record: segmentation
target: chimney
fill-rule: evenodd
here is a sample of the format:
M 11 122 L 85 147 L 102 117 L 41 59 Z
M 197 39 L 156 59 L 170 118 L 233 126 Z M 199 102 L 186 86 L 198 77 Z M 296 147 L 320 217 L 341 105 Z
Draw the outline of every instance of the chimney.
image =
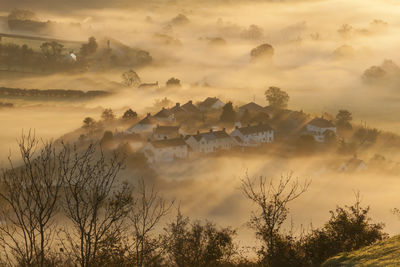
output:
M 210 130 L 210 133 L 214 132 L 213 131 L 212 127 Z
M 180 107 L 180 103 L 176 103 L 176 107 Z

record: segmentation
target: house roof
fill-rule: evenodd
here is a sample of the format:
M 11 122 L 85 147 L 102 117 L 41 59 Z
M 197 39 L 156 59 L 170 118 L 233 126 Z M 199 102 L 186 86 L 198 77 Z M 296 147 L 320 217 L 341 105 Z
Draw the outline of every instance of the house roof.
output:
M 199 113 L 200 111 L 192 102 L 191 100 L 189 101 L 182 106 L 182 109 L 186 111 L 186 112 L 193 113 Z
M 144 125 L 153 125 L 154 123 L 154 121 L 149 114 L 147 116 L 136 124 L 134 125 L 139 125 L 137 124 Z
M 157 140 L 150 142 L 153 147 L 158 148 L 175 147 L 181 146 L 185 146 L 187 145 L 183 138 L 177 138 L 173 139 Z
M 267 112 L 272 113 L 276 111 L 276 108 L 273 107 L 269 105 L 264 107 L 264 111 Z
M 253 102 L 250 102 L 250 103 L 243 105 L 239 107 L 239 110 L 243 110 L 243 112 L 246 108 L 249 111 L 265 111 L 263 107 Z
M 317 127 L 324 128 L 328 128 L 335 127 L 335 126 L 332 122 L 327 120 L 323 118 L 315 118 L 308 123 L 309 124 Z
M 243 143 L 243 140 L 238 136 L 234 136 L 234 139 L 239 143 Z
M 267 124 L 260 124 L 256 125 L 250 126 L 238 128 L 237 130 L 239 130 L 243 135 L 247 135 L 262 132 L 273 131 L 273 128 L 271 127 Z
M 162 134 L 177 133 L 179 130 L 180 126 L 162 126 L 158 125 L 155 129 L 154 127 L 154 133 L 158 134 Z
M 186 111 L 181 107 L 179 103 L 175 103 L 177 104 L 173 107 L 169 109 L 170 113 L 176 114 L 177 113 L 185 113 Z
M 172 115 L 170 111 L 164 108 L 161 109 L 163 110 L 161 110 L 157 113 L 154 116 L 154 117 L 159 118 L 167 118 L 171 116 Z
M 215 97 L 207 97 L 204 101 L 198 104 L 199 107 L 205 108 L 209 108 L 213 105 L 218 101 L 222 101 Z
M 230 138 L 230 137 L 226 132 L 225 130 L 220 130 L 222 131 L 212 131 L 203 133 L 199 133 L 192 136 L 197 140 L 195 141 L 199 141 L 203 138 L 205 138 L 207 140 L 213 140 L 217 139 Z

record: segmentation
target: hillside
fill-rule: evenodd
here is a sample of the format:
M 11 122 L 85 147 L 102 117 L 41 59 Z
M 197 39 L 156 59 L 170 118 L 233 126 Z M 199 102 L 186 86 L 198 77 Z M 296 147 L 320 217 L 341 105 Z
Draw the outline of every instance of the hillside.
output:
M 349 266 L 360 267 L 389 267 L 400 266 L 400 236 L 396 236 L 389 239 L 379 242 L 375 244 L 350 253 L 342 253 L 326 261 L 321 267 L 345 267 Z

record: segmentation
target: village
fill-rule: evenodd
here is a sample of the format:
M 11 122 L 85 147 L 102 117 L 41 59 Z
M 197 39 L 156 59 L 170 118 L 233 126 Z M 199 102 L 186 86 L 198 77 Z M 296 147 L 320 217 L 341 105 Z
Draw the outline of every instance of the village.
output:
M 216 97 L 208 97 L 202 101 L 195 103 L 191 100 L 182 105 L 177 103 L 171 107 L 163 107 L 158 112 L 148 113 L 143 117 L 138 119 L 130 126 L 121 131 L 114 133 L 112 138 L 116 141 L 127 141 L 134 150 L 143 153 L 149 164 L 170 163 L 195 158 L 236 152 L 245 153 L 256 152 L 285 154 L 288 150 L 302 149 L 306 151 L 317 148 L 322 151 L 328 150 L 337 144 L 338 136 L 337 126 L 334 118 L 314 117 L 301 111 L 277 108 L 270 105 L 264 107 L 254 102 L 236 107 L 230 102 L 226 103 Z M 356 171 L 367 169 L 365 162 L 352 155 L 346 161 L 337 166 L 338 171 L 344 171 L 351 168 Z M 235 114 L 226 120 L 230 113 Z

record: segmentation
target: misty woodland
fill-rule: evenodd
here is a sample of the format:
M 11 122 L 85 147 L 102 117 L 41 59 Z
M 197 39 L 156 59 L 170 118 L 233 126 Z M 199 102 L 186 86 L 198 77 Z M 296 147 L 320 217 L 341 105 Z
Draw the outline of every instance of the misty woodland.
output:
M 400 3 L 393 0 L 188 0 L 95 0 L 1 0 L 0 9 L 0 266 L 35 267 L 132 267 L 285 267 L 400 266 L 400 208 L 399 204 L 400 174 L 400 56 L 399 51 Z

